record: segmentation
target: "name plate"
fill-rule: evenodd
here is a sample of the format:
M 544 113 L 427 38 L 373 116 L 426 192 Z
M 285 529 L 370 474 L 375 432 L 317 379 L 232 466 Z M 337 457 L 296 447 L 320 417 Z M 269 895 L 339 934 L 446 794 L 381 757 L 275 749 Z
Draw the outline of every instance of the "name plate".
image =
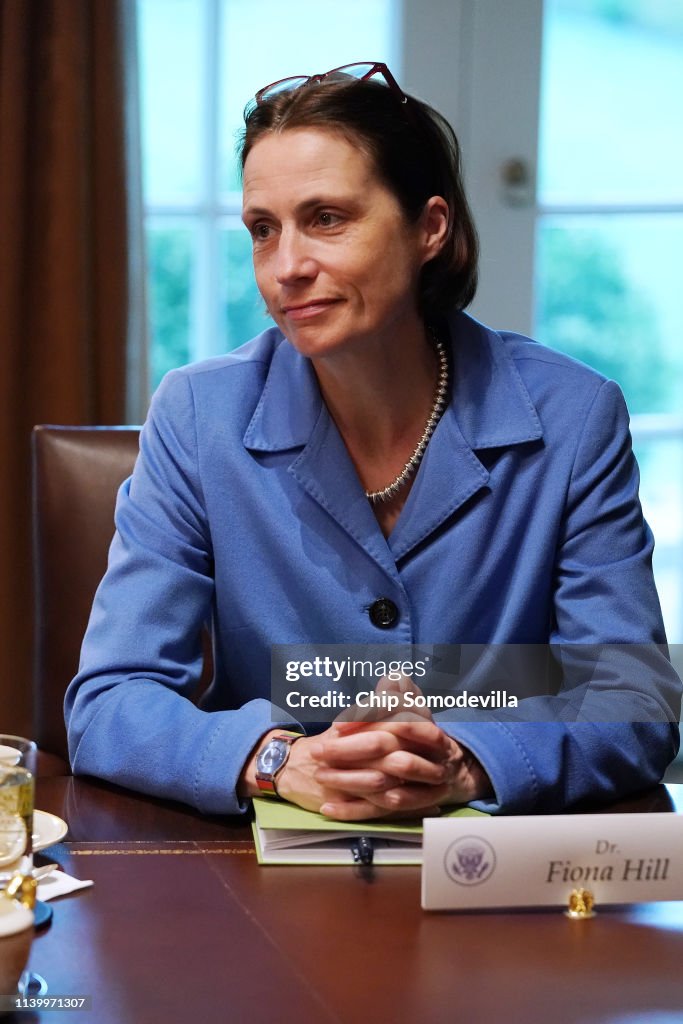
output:
M 598 908 L 602 904 L 683 899 L 683 816 L 672 813 L 631 813 L 448 819 L 428 818 L 424 820 L 422 883 L 422 908 L 428 910 L 446 910 L 567 905 L 572 889 L 590 889 Z

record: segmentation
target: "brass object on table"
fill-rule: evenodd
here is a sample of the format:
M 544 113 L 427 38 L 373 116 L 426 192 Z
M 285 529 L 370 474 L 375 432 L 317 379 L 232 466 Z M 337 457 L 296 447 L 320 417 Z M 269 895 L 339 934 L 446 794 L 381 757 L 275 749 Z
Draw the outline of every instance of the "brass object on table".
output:
M 582 920 L 589 919 L 597 915 L 594 909 L 595 901 L 593 894 L 590 890 L 582 888 L 572 890 L 568 903 L 568 908 L 565 912 L 566 916 L 574 920 Z
M 7 897 L 12 899 L 16 899 L 29 909 L 33 909 L 36 903 L 37 881 L 33 876 L 19 873 L 14 875 L 6 887 L 3 894 Z

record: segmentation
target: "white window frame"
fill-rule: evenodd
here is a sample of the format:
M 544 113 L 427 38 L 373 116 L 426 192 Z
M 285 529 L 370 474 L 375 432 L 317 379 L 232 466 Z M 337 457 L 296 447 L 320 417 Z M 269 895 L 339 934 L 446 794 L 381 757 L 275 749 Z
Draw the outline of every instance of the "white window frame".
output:
M 218 179 L 220 114 L 219 107 L 220 48 L 222 35 L 221 14 L 221 0 L 200 0 L 204 8 L 203 50 L 204 54 L 202 94 L 205 98 L 200 137 L 200 199 L 196 201 L 179 200 L 170 204 L 150 202 L 145 203 L 145 221 L 168 218 L 177 226 L 185 222 L 196 227 L 196 287 L 192 288 L 193 303 L 189 313 L 190 327 L 190 361 L 208 358 L 220 353 L 223 334 L 219 321 L 221 283 L 220 279 L 219 236 L 221 228 L 241 228 L 241 192 L 221 192 Z

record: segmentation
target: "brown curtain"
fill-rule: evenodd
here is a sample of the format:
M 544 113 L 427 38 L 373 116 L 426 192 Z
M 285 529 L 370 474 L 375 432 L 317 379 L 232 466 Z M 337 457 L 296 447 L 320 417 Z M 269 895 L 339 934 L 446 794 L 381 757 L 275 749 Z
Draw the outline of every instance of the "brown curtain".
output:
M 31 578 L 30 433 L 34 423 L 115 424 L 126 422 L 127 365 L 139 366 L 144 344 L 141 286 L 143 280 L 136 125 L 134 4 L 127 0 L 0 0 L 0 731 L 31 732 Z

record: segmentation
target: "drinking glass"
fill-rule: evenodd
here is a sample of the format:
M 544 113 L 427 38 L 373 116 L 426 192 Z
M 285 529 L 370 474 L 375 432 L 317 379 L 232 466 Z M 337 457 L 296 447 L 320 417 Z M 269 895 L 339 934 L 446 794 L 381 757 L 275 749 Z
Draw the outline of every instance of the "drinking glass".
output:
M 12 735 L 0 734 L 0 891 L 4 890 L 12 876 L 18 873 L 30 876 L 33 866 L 32 843 L 36 746 L 32 741 Z

